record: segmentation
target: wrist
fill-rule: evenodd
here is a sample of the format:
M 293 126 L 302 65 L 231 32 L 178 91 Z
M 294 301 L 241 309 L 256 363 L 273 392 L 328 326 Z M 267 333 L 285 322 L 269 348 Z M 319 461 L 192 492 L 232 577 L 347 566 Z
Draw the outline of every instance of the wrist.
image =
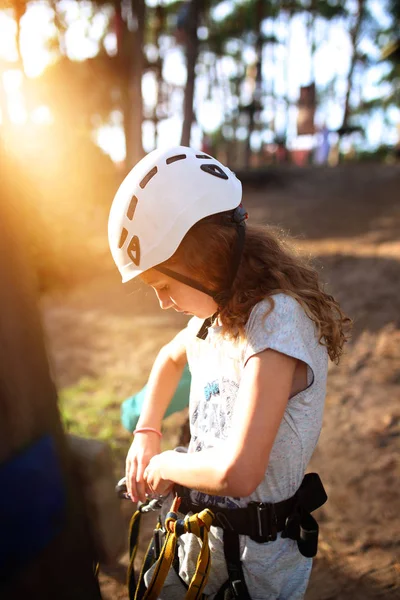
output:
M 165 480 L 174 480 L 174 475 L 176 475 L 176 469 L 180 467 L 176 462 L 176 452 L 172 450 L 168 450 L 164 452 L 159 456 L 162 456 L 161 468 L 160 469 L 162 478 Z
M 138 427 L 133 431 L 133 435 L 139 434 L 143 434 L 156 435 L 160 438 L 162 437 L 162 434 L 160 430 L 156 428 L 152 427 L 142 426 L 144 427 Z

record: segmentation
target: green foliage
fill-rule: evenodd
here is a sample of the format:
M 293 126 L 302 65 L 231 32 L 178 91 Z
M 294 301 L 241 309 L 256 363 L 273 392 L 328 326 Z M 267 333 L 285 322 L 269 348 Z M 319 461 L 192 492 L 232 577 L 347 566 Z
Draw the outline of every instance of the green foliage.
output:
M 120 421 L 120 400 L 107 379 L 82 378 L 77 384 L 63 389 L 59 392 L 59 406 L 62 419 L 66 431 L 82 437 L 95 438 L 108 442 L 116 454 L 126 454 L 126 449 L 130 436 L 123 428 Z
M 391 164 L 395 163 L 398 159 L 396 152 L 396 148 L 390 145 L 384 144 L 373 150 L 359 150 L 356 154 L 354 159 L 358 162 L 369 162 L 378 163 L 376 162 Z

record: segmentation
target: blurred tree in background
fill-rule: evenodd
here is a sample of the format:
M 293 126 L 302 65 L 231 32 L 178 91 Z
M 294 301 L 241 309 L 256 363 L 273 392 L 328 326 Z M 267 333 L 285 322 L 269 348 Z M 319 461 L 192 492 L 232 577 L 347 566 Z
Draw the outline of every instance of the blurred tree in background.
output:
M 38 216 L 30 226 L 42 283 L 67 280 L 92 261 L 107 259 L 93 247 L 94 233 L 104 237 L 108 205 L 120 179 L 143 154 L 167 139 L 171 143 L 196 144 L 235 167 L 259 167 L 275 162 L 337 162 L 338 156 L 363 159 L 374 153 L 376 158 L 395 157 L 396 127 L 399 122 L 399 38 L 400 0 L 347 0 L 342 3 L 332 0 L 122 0 L 108 1 L 42 0 L 0 0 L 0 141 L 30 180 L 36 194 L 28 194 Z M 367 143 L 367 133 L 375 128 L 374 143 Z

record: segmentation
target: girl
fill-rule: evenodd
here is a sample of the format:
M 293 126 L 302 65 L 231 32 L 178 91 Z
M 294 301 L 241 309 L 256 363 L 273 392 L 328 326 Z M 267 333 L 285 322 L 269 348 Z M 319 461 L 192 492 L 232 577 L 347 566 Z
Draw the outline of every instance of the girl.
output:
M 320 434 L 326 387 L 328 358 L 338 363 L 350 324 L 335 300 L 324 292 L 313 269 L 289 252 L 266 227 L 244 226 L 247 215 L 241 205 L 241 185 L 235 174 L 215 159 L 185 146 L 166 150 L 154 150 L 136 165 L 121 185 L 110 212 L 109 237 L 111 251 L 125 283 L 137 276 L 154 289 L 162 309 L 171 309 L 192 316 L 186 328 L 159 352 L 149 379 L 147 397 L 126 462 L 127 487 L 133 501 L 144 501 L 146 492 L 164 495 L 174 486 L 183 486 L 186 510 L 208 507 L 218 516 L 210 531 L 211 569 L 205 591 L 206 598 L 302 599 L 310 576 L 313 552 L 301 546 L 307 528 L 302 521 L 317 505 L 320 488 L 309 486 L 303 476 Z M 191 372 L 190 415 L 191 441 L 187 453 L 169 451 L 160 453 L 161 422 L 187 361 Z M 199 548 L 198 538 L 186 533 L 179 538 L 179 567 L 169 573 L 161 598 L 175 600 L 183 597 L 196 565 Z

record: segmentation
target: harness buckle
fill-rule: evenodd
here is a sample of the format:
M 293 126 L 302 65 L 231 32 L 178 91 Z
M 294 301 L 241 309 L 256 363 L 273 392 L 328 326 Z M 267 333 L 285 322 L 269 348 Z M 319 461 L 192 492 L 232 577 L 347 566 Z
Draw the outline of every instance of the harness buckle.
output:
M 277 517 L 273 503 L 251 502 L 248 504 L 252 507 L 253 513 L 253 528 L 254 534 L 250 537 L 255 541 L 261 543 L 273 541 L 277 539 L 278 526 L 277 521 Z
M 142 513 L 147 513 L 153 511 L 155 511 L 161 508 L 163 500 L 162 497 L 157 498 L 147 499 L 147 501 L 143 503 L 138 503 L 138 510 Z

